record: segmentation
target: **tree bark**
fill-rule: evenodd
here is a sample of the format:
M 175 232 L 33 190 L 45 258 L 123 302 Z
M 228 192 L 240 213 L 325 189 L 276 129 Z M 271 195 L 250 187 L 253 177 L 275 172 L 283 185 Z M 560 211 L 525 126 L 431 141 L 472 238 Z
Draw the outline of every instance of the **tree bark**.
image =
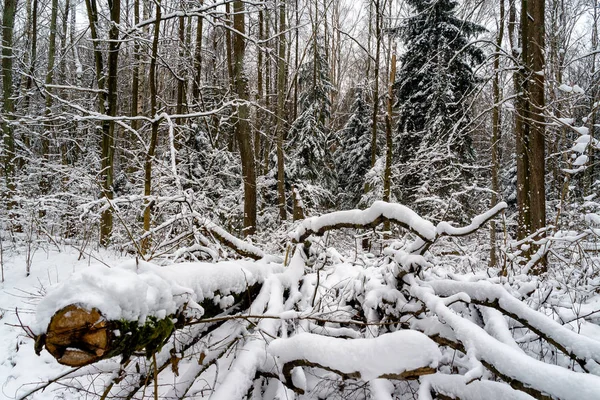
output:
M 174 112 L 178 115 L 184 115 L 185 87 L 187 79 L 185 78 L 186 74 L 186 69 L 183 64 L 183 60 L 185 56 L 185 17 L 181 15 L 178 19 L 179 54 L 179 64 L 177 80 L 176 111 Z M 177 118 L 175 121 L 177 125 L 181 125 L 183 120 L 182 118 Z M 176 140 L 174 146 L 178 145 Z
M 294 82 L 294 89 L 293 112 L 293 119 L 291 120 L 296 120 L 298 115 L 298 74 L 297 72 L 299 68 L 299 32 L 300 20 L 298 0 L 295 0 L 295 25 L 296 23 L 295 32 L 295 54 L 294 61 L 295 65 Z
M 52 113 L 51 109 L 52 105 L 52 91 L 51 86 L 53 82 L 56 54 L 56 38 L 58 11 L 58 0 L 52 0 L 51 5 L 50 30 L 48 48 L 48 61 L 45 79 L 45 89 L 46 93 L 45 102 L 45 115 L 47 119 L 44 124 L 44 132 L 42 136 L 42 140 L 41 159 L 43 164 L 48 162 L 50 150 L 50 137 L 53 133 L 54 127 L 50 119 Z M 39 186 L 42 194 L 47 194 L 50 189 L 49 177 L 42 174 Z
M 33 77 L 35 72 L 35 68 L 37 56 L 37 35 L 38 31 L 37 27 L 38 19 L 38 0 L 33 0 L 31 7 L 31 23 L 29 27 L 30 31 L 30 47 L 31 51 L 30 56 L 30 62 L 28 74 L 25 84 L 25 95 L 23 103 L 23 110 L 28 113 L 30 101 L 30 97 L 29 91 L 31 90 L 33 82 Z M 29 142 L 29 138 L 27 138 L 27 142 Z
M 247 79 L 244 72 L 245 44 L 245 9 L 244 2 L 240 0 L 236 0 L 233 4 L 233 27 L 236 32 L 233 38 L 233 57 L 234 63 L 233 67 L 234 87 L 240 103 L 237 107 L 237 114 L 235 126 L 235 134 L 241 157 L 244 188 L 244 236 L 251 235 L 256 232 L 257 203 L 256 180 L 255 165 L 251 134 L 249 123 L 249 108 L 247 103 L 249 99 Z
M 202 52 L 203 30 L 203 16 L 197 16 L 196 32 L 195 45 L 194 64 L 194 68 L 196 73 L 192 88 L 192 97 L 197 105 L 200 101 L 200 90 L 202 79 Z M 201 0 L 200 3 L 201 7 L 205 2 Z
M 100 113 L 108 115 L 107 110 L 107 95 L 104 90 L 105 88 L 105 77 L 103 73 L 104 66 L 102 52 L 99 45 L 99 38 L 97 30 L 98 22 L 98 13 L 96 0 L 85 0 L 88 17 L 94 56 L 95 69 L 98 92 L 98 107 Z M 102 182 L 101 183 L 102 196 L 106 198 L 110 201 L 113 198 L 112 193 L 112 171 L 107 166 L 109 165 L 108 160 L 109 129 L 109 125 L 107 121 L 102 121 L 102 126 L 101 133 L 102 137 L 101 146 L 101 170 L 100 174 Z M 113 222 L 112 217 L 112 211 L 109 206 L 101 215 L 100 226 L 100 241 L 101 245 L 106 246 L 109 244 L 112 231 Z
M 522 66 L 520 80 L 521 88 L 520 93 L 521 97 L 519 111 L 520 129 L 517 130 L 517 155 L 518 159 L 517 170 L 517 183 L 519 189 L 517 193 L 520 217 L 519 221 L 522 228 L 518 237 L 522 238 L 546 226 L 545 201 L 545 124 L 544 111 L 545 103 L 544 82 L 545 14 L 545 0 L 522 0 L 521 9 Z M 545 271 L 545 263 L 541 262 L 538 268 L 533 269 L 532 273 L 537 274 Z
M 376 45 L 374 67 L 373 113 L 372 118 L 372 128 L 371 151 L 371 167 L 374 167 L 377 155 L 377 124 L 379 104 L 379 73 L 380 67 L 379 67 L 382 37 L 382 33 L 380 17 L 380 1 L 376 0 L 375 5 L 375 25 Z
M 286 87 L 285 83 L 286 79 L 286 67 L 285 63 L 286 45 L 286 38 L 284 33 L 286 28 L 285 13 L 286 7 L 285 0 L 280 0 L 279 7 L 279 39 L 278 69 L 277 76 L 278 80 L 277 85 L 277 96 L 278 100 L 277 111 L 277 141 L 276 145 L 277 149 L 277 181 L 279 214 L 282 221 L 287 219 L 285 189 L 284 162 L 283 144 L 284 146 L 284 125 L 285 111 Z
M 491 181 L 492 186 L 491 207 L 495 206 L 498 201 L 498 194 L 500 190 L 499 183 L 499 146 L 501 135 L 501 114 L 500 103 L 501 97 L 500 78 L 501 74 L 500 69 L 500 52 L 504 35 L 505 13 L 505 5 L 504 0 L 500 0 L 500 18 L 496 42 L 496 48 L 494 56 L 494 75 L 492 84 L 492 88 L 494 105 L 492 115 L 492 126 L 491 151 L 492 172 Z M 490 226 L 490 254 L 489 267 L 495 267 L 498 262 L 496 244 L 496 225 L 495 221 L 491 221 Z
M 258 37 L 261 45 L 257 47 L 257 91 L 256 102 L 262 107 L 263 105 L 264 95 L 263 64 L 264 66 L 263 59 L 262 42 L 265 38 L 264 31 L 264 12 L 265 8 L 261 7 L 258 12 Z M 257 127 L 254 138 L 254 151 L 255 159 L 257 162 L 258 173 L 260 173 L 259 160 L 261 160 L 260 151 L 261 153 L 261 136 L 265 131 L 262 126 L 262 121 L 264 121 L 265 116 L 263 110 L 259 107 L 256 112 L 257 122 Z
M 119 32 L 118 25 L 120 22 L 120 0 L 109 0 L 111 26 L 109 30 L 108 60 L 107 101 L 108 108 L 106 112 L 109 117 L 115 117 L 117 113 L 118 53 L 119 49 Z M 114 146 L 115 124 L 114 119 L 103 123 L 101 163 L 102 167 L 103 189 L 104 195 L 109 201 L 113 198 L 114 164 Z M 113 218 L 112 210 L 109 208 L 101 214 L 101 244 L 105 246 L 109 243 L 112 234 Z
M 3 106 L 3 119 L 2 126 L 4 149 L 4 157 L 3 164 L 7 190 L 6 196 L 9 200 L 7 204 L 9 209 L 13 207 L 12 198 L 16 189 L 14 179 L 15 142 L 13 129 L 11 122 L 14 118 L 14 114 L 15 108 L 12 96 L 13 62 L 13 33 L 17 3 L 17 0 L 5 0 L 4 4 L 2 24 L 2 66 Z
M 160 29 L 161 11 L 161 1 L 156 2 L 156 9 L 153 38 L 148 79 L 150 88 L 150 116 L 152 119 L 151 134 L 149 146 L 144 165 L 144 196 L 149 197 L 152 192 L 152 165 L 155 155 L 158 138 L 158 129 L 160 124 L 160 120 L 157 115 L 157 79 L 156 68 L 158 53 L 158 45 Z M 143 228 L 145 232 L 149 232 L 151 223 L 151 215 L 153 204 L 150 200 L 146 199 L 145 204 L 143 220 Z M 149 250 L 150 244 L 150 237 L 146 237 L 142 242 L 141 249 L 145 253 Z
M 371 168 L 375 166 L 377 155 L 377 138 L 378 122 L 379 100 L 379 89 L 380 57 L 382 36 L 380 6 L 380 0 L 375 0 L 375 32 L 376 40 L 375 53 L 374 70 L 373 107 L 371 133 Z M 368 184 L 365 187 L 365 193 L 369 192 L 371 189 Z
M 393 109 L 393 87 L 395 82 L 396 70 L 396 51 L 395 46 L 392 51 L 390 72 L 388 90 L 386 121 L 386 160 L 383 185 L 383 201 L 390 202 L 391 188 L 391 179 L 392 157 L 393 144 L 392 135 Z M 390 229 L 389 220 L 384 223 L 384 229 L 387 233 Z
M 235 83 L 233 59 L 234 57 L 233 53 L 232 44 L 231 29 L 227 28 L 225 30 L 226 51 L 227 61 L 227 68 L 229 80 L 231 87 L 235 87 Z M 231 20 L 232 16 L 231 12 L 230 1 L 225 4 L 226 8 L 226 18 L 227 18 L 225 23 L 227 27 L 231 27 L 232 25 Z
M 524 66 L 520 62 L 517 66 L 518 71 L 513 74 L 513 80 L 515 91 L 518 95 L 516 99 L 515 128 L 515 148 L 517 168 L 517 196 L 518 218 L 518 239 L 520 240 L 528 236 L 531 232 L 531 218 L 530 209 L 531 207 L 529 194 L 530 190 L 529 175 L 528 171 L 529 167 L 528 138 L 525 133 L 526 98 L 524 91 L 524 85 L 526 81 Z M 517 28 L 518 24 L 516 10 L 516 0 L 511 0 L 509 14 L 509 35 L 514 60 L 518 60 L 519 56 L 518 49 L 522 40 L 521 36 L 517 37 Z
M 133 56 L 132 87 L 130 116 L 134 117 L 139 114 L 139 85 L 140 63 L 140 47 L 139 40 L 134 37 L 133 50 Z M 140 0 L 134 0 L 134 25 L 137 25 L 140 21 Z M 139 121 L 134 119 L 131 123 L 131 128 L 137 131 L 139 128 Z
M 598 25 L 599 17 L 598 10 L 600 6 L 599 2 L 594 2 L 592 14 L 592 26 L 591 43 L 593 54 L 592 54 L 590 74 L 589 76 L 595 79 L 597 72 L 597 68 L 596 64 L 597 58 L 597 53 L 599 49 L 598 30 Z M 595 162 L 597 158 L 596 154 L 597 150 L 592 146 L 588 146 L 588 166 L 585 172 L 585 195 L 591 195 L 594 191 L 594 182 L 596 181 L 597 169 Z M 593 143 L 597 136 L 595 132 L 597 124 L 597 111 L 593 110 L 594 106 L 598 100 L 599 96 L 599 84 L 596 79 L 595 82 L 591 87 L 590 94 L 590 102 L 591 118 L 589 118 L 589 130 L 591 138 L 590 143 Z
M 545 44 L 545 0 L 526 0 L 529 14 L 533 16 L 533 23 L 527 24 L 527 39 L 530 49 L 528 53 L 531 71 L 531 78 L 529 90 L 530 113 L 529 128 L 529 134 L 531 138 L 531 200 L 532 230 L 536 231 L 546 226 L 545 197 L 545 121 L 544 112 L 545 104 L 544 79 L 545 60 L 544 56 Z

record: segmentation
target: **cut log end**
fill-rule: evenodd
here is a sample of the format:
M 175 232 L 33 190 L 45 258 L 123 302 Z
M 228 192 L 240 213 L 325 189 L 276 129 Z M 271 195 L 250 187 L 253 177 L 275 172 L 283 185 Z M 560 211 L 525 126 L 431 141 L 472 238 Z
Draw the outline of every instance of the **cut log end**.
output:
M 87 365 L 102 359 L 110 348 L 112 332 L 110 325 L 97 309 L 88 310 L 75 305 L 70 305 L 55 313 L 47 329 L 45 336 L 37 347 L 44 346 L 60 364 L 76 367 Z

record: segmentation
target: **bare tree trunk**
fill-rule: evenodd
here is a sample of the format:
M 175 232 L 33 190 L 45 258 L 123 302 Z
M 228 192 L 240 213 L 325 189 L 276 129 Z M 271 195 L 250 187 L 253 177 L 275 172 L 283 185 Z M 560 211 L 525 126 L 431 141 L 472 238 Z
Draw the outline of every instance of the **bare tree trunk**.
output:
M 107 93 L 104 93 L 105 83 L 105 78 L 103 74 L 103 64 L 102 53 L 98 44 L 98 36 L 97 32 L 98 16 L 96 0 L 86 0 L 86 5 L 90 26 L 90 32 L 93 43 L 97 84 L 99 91 L 98 96 L 100 113 L 110 116 L 116 116 L 117 98 L 117 91 L 118 29 L 116 25 L 120 23 L 120 0 L 109 1 L 110 17 L 113 24 L 109 32 L 109 49 L 108 62 L 109 66 L 108 75 L 109 75 Z M 102 121 L 101 166 L 102 188 L 103 196 L 110 201 L 113 197 L 113 177 L 114 141 L 113 135 L 114 131 L 114 121 Z M 100 228 L 100 243 L 104 246 L 108 245 L 112 233 L 113 219 L 112 211 L 109 206 L 101 215 Z
M 10 121 L 14 120 L 14 102 L 12 97 L 13 59 L 13 31 L 17 4 L 17 0 L 4 0 L 4 4 L 2 24 L 2 57 L 3 117 L 2 127 L 4 148 L 4 156 L 3 164 L 7 190 L 6 197 L 9 199 L 8 204 L 9 209 L 13 207 L 12 199 L 15 189 L 14 174 L 15 144 L 13 128 Z
M 244 2 L 240 0 L 236 0 L 233 4 L 234 17 L 233 26 L 236 32 L 233 38 L 234 82 L 234 87 L 241 103 L 237 108 L 237 117 L 235 127 L 235 133 L 241 157 L 244 186 L 244 236 L 251 235 L 256 232 L 257 202 L 255 165 L 249 121 L 249 108 L 247 103 L 249 99 L 247 80 L 244 71 L 245 45 L 245 11 Z
M 179 16 L 178 21 L 179 50 L 179 61 L 177 90 L 176 109 L 176 114 L 181 115 L 184 113 L 185 87 L 187 79 L 185 78 L 186 74 L 186 69 L 183 64 L 183 60 L 185 56 L 185 16 Z M 179 118 L 175 121 L 177 125 L 182 125 L 182 120 L 183 119 Z M 177 147 L 177 140 L 175 144 Z
M 492 190 L 491 207 L 495 206 L 498 202 L 499 184 L 499 144 L 501 136 L 501 118 L 500 101 L 502 96 L 500 85 L 500 52 L 504 35 L 505 15 L 505 5 L 504 0 L 500 0 L 500 19 L 498 27 L 498 32 L 496 40 L 496 48 L 494 56 L 494 75 L 492 84 L 493 98 L 494 104 L 492 116 L 492 134 L 491 147 L 492 177 L 491 175 Z M 493 219 L 490 223 L 490 254 L 489 267 L 495 267 L 498 261 L 496 247 L 496 224 Z
M 271 52 L 269 51 L 265 61 L 265 100 L 265 109 L 271 111 L 272 80 L 272 70 L 271 65 L 272 61 L 270 56 Z M 268 172 L 270 159 L 269 157 L 272 146 L 272 140 L 265 143 L 264 156 L 264 170 Z M 265 30 L 264 35 L 267 39 L 270 35 L 270 13 L 268 12 L 268 8 L 265 8 Z M 271 129 L 271 118 L 269 114 L 265 118 L 265 131 L 269 132 Z M 267 41 L 266 46 L 270 49 L 271 45 L 270 41 Z
M 69 14 L 73 11 L 71 10 L 72 6 L 70 0 L 65 0 L 64 11 L 62 17 L 61 37 L 60 46 L 60 54 L 61 54 L 59 71 L 60 73 L 60 79 L 64 81 L 66 72 L 65 70 L 66 66 L 66 58 L 68 43 L 68 32 Z
M 294 61 L 295 65 L 294 82 L 294 90 L 293 113 L 293 119 L 291 120 L 296 120 L 298 115 L 298 74 L 297 72 L 299 68 L 299 32 L 300 20 L 298 0 L 295 0 L 295 22 L 296 26 L 295 31 L 295 54 Z
M 318 0 L 315 0 L 314 7 L 315 5 L 314 15 L 313 38 L 313 55 L 314 53 L 313 60 L 313 81 L 312 83 L 313 87 L 316 87 L 317 75 L 318 51 L 319 22 L 319 13 Z M 322 120 L 322 113 L 319 113 L 319 120 Z
M 192 94 L 194 101 L 197 105 L 200 101 L 200 88 L 202 80 L 202 51 L 203 29 L 203 16 L 198 16 L 197 19 L 195 44 L 195 49 L 194 64 L 196 75 L 194 81 L 193 80 Z M 204 0 L 200 0 L 200 5 L 204 4 Z
M 38 19 L 38 0 L 33 0 L 31 8 L 31 24 L 29 28 L 31 32 L 30 39 L 31 48 L 29 69 L 25 84 L 25 97 L 23 103 L 23 111 L 28 112 L 30 100 L 30 96 L 29 91 L 31 90 L 33 83 L 33 77 L 35 72 L 35 68 L 37 56 L 37 37 L 38 31 L 37 27 Z M 27 142 L 29 142 L 29 138 L 26 138 Z M 29 143 L 25 143 L 28 147 Z
M 545 0 L 526 0 L 528 12 L 533 18 L 533 23 L 526 24 L 529 61 L 526 65 L 530 68 L 531 74 L 529 91 L 530 113 L 531 119 L 528 119 L 529 134 L 531 139 L 530 155 L 531 165 L 531 204 L 532 230 L 536 231 L 546 226 L 545 197 L 545 125 L 544 110 L 545 106 L 544 75 L 545 61 L 544 57 L 545 43 Z
M 57 26 L 58 4 L 58 0 L 52 0 L 51 4 L 52 12 L 51 10 L 50 29 L 48 51 L 48 61 L 45 82 L 45 89 L 46 93 L 45 102 L 45 115 L 47 119 L 44 125 L 44 132 L 42 136 L 42 150 L 41 159 L 44 164 L 48 162 L 50 147 L 50 137 L 53 133 L 54 127 L 50 119 L 52 112 L 52 90 L 51 86 L 53 82 L 56 54 L 56 34 Z M 47 176 L 42 175 L 39 185 L 42 194 L 47 194 L 50 189 L 49 181 Z
M 130 116 L 134 117 L 139 114 L 139 97 L 140 53 L 140 43 L 138 39 L 134 37 L 133 50 L 133 58 L 134 56 L 132 75 L 132 87 Z M 134 0 L 134 25 L 137 25 L 140 21 L 140 0 Z M 131 128 L 137 131 L 139 128 L 139 120 L 133 120 L 131 124 Z
M 144 165 L 144 196 L 149 197 L 152 191 L 152 164 L 154 159 L 158 138 L 158 130 L 160 121 L 157 115 L 157 78 L 156 69 L 158 53 L 158 45 L 160 29 L 161 11 L 161 5 L 160 0 L 156 2 L 156 9 L 152 47 L 148 79 L 150 88 L 150 117 L 152 118 L 151 135 L 150 142 Z M 147 199 L 145 203 L 143 218 L 143 228 L 146 233 L 150 230 L 151 220 L 151 214 L 153 203 Z M 149 250 L 151 237 L 147 236 L 143 241 L 141 247 L 143 253 Z
M 517 196 L 518 218 L 518 238 L 522 239 L 528 236 L 531 232 L 530 197 L 529 199 L 530 187 L 528 170 L 529 166 L 528 138 L 525 134 L 525 127 L 526 99 L 522 93 L 516 100 L 515 127 L 515 148 L 517 167 Z M 509 12 L 509 37 L 511 41 L 512 54 L 514 59 L 518 60 L 519 55 L 518 50 L 521 45 L 517 35 L 517 21 L 515 0 L 511 0 Z M 519 63 L 517 66 L 519 70 L 513 74 L 513 78 L 515 89 L 515 93 L 521 93 L 523 85 L 526 80 L 524 66 Z
M 78 48 L 79 44 L 75 36 L 76 36 L 77 16 L 76 7 L 73 7 L 70 14 L 70 27 L 68 24 L 69 44 L 73 59 L 72 61 L 75 68 L 75 85 L 82 88 L 83 68 L 79 54 L 79 50 Z M 71 143 L 66 145 L 69 156 L 69 162 L 74 165 L 80 154 L 79 147 Z M 72 124 L 71 135 L 78 138 L 82 137 L 80 129 L 81 126 L 79 122 L 75 120 Z M 70 228 L 67 224 L 67 230 L 69 231 Z
M 375 0 L 375 19 L 376 49 L 374 65 L 374 79 L 373 102 L 372 130 L 371 147 L 371 168 L 375 165 L 377 154 L 377 124 L 379 104 L 379 73 L 380 67 L 379 67 L 382 38 L 380 0 Z
M 386 121 L 386 161 L 384 174 L 383 191 L 383 201 L 388 202 L 390 201 L 391 187 L 391 177 L 392 155 L 393 145 L 392 134 L 393 112 L 393 87 L 395 82 L 396 70 L 396 50 L 394 45 L 392 52 L 388 90 Z M 390 224 L 388 220 L 384 224 L 384 229 L 386 232 L 390 230 Z
M 264 98 L 263 83 L 263 59 L 262 42 L 265 38 L 264 31 L 264 7 L 261 7 L 258 12 L 258 37 L 261 45 L 257 47 L 257 91 L 256 102 L 262 107 Z M 256 113 L 257 119 L 257 124 L 258 128 L 255 133 L 254 140 L 254 152 L 255 160 L 257 160 L 257 166 L 259 165 L 258 160 L 260 160 L 261 140 L 261 135 L 263 131 L 262 124 L 264 114 L 261 108 L 258 108 Z
M 278 71 L 277 97 L 278 95 L 277 118 L 277 182 L 279 209 L 279 214 L 282 221 L 287 219 L 285 192 L 284 161 L 283 144 L 284 146 L 284 113 L 286 94 L 286 84 L 285 86 L 286 74 L 285 58 L 286 48 L 286 39 L 284 33 L 286 28 L 285 13 L 285 0 L 280 0 L 279 7 L 279 40 Z
M 590 95 L 590 109 L 592 109 L 598 100 L 599 94 L 599 84 L 596 78 L 597 70 L 596 64 L 598 47 L 598 22 L 599 18 L 598 9 L 600 5 L 596 0 L 593 5 L 592 18 L 592 29 L 591 42 L 593 54 L 592 55 L 590 75 L 595 83 L 591 86 Z M 595 146 L 588 146 L 588 155 L 589 159 L 588 163 L 588 167 L 585 171 L 586 177 L 586 195 L 592 194 L 594 190 L 593 185 L 596 179 L 596 173 L 597 167 L 595 166 L 596 154 Z M 590 143 L 593 143 L 595 138 L 597 139 L 595 132 L 597 121 L 597 111 L 593 111 L 589 123 L 589 130 L 591 138 Z
M 66 79 L 67 58 L 69 42 L 69 27 L 68 27 L 71 11 L 72 13 L 72 5 L 70 0 L 65 0 L 62 16 L 61 34 L 60 41 L 60 56 L 58 70 L 60 82 L 64 82 Z M 57 145 L 59 146 L 61 161 L 63 165 L 69 165 L 69 141 L 59 137 Z M 74 133 L 74 129 L 69 129 L 69 136 Z M 73 98 L 69 96 L 69 101 Z M 64 178 L 62 182 L 67 182 Z
M 365 75 L 367 83 L 370 79 L 371 65 L 372 63 L 371 52 L 373 28 L 373 2 L 369 0 L 368 5 L 368 22 L 367 45 L 366 69 Z
M 228 28 L 225 29 L 225 34 L 227 62 L 227 68 L 230 85 L 234 88 L 234 69 L 233 64 L 232 45 L 231 30 Z M 226 26 L 231 27 L 231 20 L 232 16 L 231 13 L 230 2 L 226 2 Z
M 526 163 L 521 163 L 522 171 L 518 172 L 518 177 L 527 174 L 527 179 L 523 182 L 527 192 L 521 191 L 521 202 L 524 208 L 529 205 L 530 220 L 521 217 L 525 232 L 534 232 L 546 226 L 545 201 L 545 120 L 543 115 L 545 104 L 544 82 L 545 10 L 545 0 L 522 0 L 521 22 L 522 52 L 523 67 L 521 81 L 523 99 L 521 110 L 522 128 L 520 145 L 517 149 L 517 156 L 522 152 L 526 156 Z M 541 263 L 532 273 L 542 273 L 545 269 L 545 263 Z M 519 210 L 525 214 L 527 210 Z

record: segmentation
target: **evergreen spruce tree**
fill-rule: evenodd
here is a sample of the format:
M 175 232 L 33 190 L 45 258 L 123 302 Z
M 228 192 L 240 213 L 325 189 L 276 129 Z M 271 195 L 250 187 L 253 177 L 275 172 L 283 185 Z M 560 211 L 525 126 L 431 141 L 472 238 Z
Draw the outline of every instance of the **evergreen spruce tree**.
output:
M 366 175 L 370 168 L 371 142 L 371 111 L 365 101 L 363 90 L 359 88 L 356 92 L 355 100 L 351 108 L 351 114 L 346 124 L 336 135 L 339 143 L 335 153 L 335 158 L 337 171 L 340 203 L 344 208 L 356 208 L 363 194 Z
M 318 39 L 317 45 L 311 47 L 311 60 L 302 66 L 299 76 L 299 82 L 301 90 L 299 98 L 301 113 L 291 126 L 288 145 L 286 152 L 290 157 L 286 167 L 287 182 L 299 189 L 307 205 L 323 205 L 331 199 L 331 195 L 334 191 L 335 177 L 330 147 L 330 134 L 327 124 L 330 117 L 331 102 L 330 97 L 333 87 L 330 81 L 329 72 L 330 68 L 322 45 Z
M 478 80 L 472 67 L 484 61 L 482 49 L 470 44 L 468 39 L 486 30 L 479 25 L 457 18 L 455 14 L 457 2 L 453 0 L 406 0 L 415 12 L 396 32 L 404 42 L 406 50 L 400 58 L 400 65 L 395 88 L 399 109 L 398 137 L 395 149 L 401 173 L 397 183 L 399 200 L 431 218 L 441 217 L 449 211 L 453 214 L 464 215 L 461 205 L 452 195 L 471 179 L 468 166 L 472 163 L 474 157 L 470 137 L 466 129 L 469 123 L 469 102 Z

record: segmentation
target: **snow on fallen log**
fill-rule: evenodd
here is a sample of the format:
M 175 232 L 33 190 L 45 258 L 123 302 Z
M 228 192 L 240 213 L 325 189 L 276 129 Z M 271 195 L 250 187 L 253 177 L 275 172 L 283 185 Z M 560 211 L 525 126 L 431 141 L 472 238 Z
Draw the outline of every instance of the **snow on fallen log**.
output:
M 392 333 L 384 334 L 375 338 L 363 339 L 344 339 L 324 336 L 308 333 L 301 333 L 287 339 L 275 339 L 268 345 L 268 352 L 277 357 L 283 365 L 283 373 L 289 387 L 294 387 L 292 371 L 296 366 L 306 366 L 322 368 L 336 373 L 343 377 L 368 381 L 379 378 L 390 379 L 415 379 L 423 375 L 435 373 L 436 369 L 441 358 L 441 353 L 437 345 L 425 335 L 417 331 L 401 330 Z
M 205 220 L 201 223 L 201 227 L 205 229 L 217 240 L 234 250 L 239 254 L 245 257 L 248 257 L 257 260 L 264 258 L 266 255 L 261 249 L 251 244 L 232 235 L 211 221 Z
M 484 281 L 478 282 L 463 282 L 447 280 L 427 282 L 433 288 L 437 295 L 444 296 L 450 296 L 460 293 L 466 293 L 470 298 L 472 303 L 478 304 L 494 308 L 516 320 L 524 325 L 556 347 L 580 365 L 585 370 L 596 374 L 600 374 L 600 342 L 577 333 L 569 329 L 543 314 L 531 308 L 511 295 L 501 286 Z
M 290 236 L 294 242 L 302 242 L 308 238 L 311 234 L 321 235 L 330 230 L 344 228 L 364 228 L 375 227 L 385 221 L 389 221 L 397 224 L 412 232 L 426 241 L 433 241 L 436 236 L 435 226 L 430 222 L 421 217 L 415 212 L 404 205 L 389 203 L 381 201 L 376 201 L 368 208 L 364 210 L 347 210 L 334 212 L 317 217 L 311 217 L 304 220 Z
M 271 319 L 263 319 L 258 322 L 257 329 L 251 334 L 244 338 L 242 348 L 229 367 L 227 376 L 222 381 L 221 385 L 217 387 L 211 396 L 212 400 L 221 400 L 242 399 L 254 381 L 259 366 L 263 365 L 267 359 L 265 336 L 274 338 L 280 327 L 282 321 Z M 250 312 L 259 313 L 266 312 L 270 314 L 280 314 L 284 308 L 282 301 L 283 297 L 283 287 L 278 278 L 274 276 L 265 282 L 262 293 L 252 305 Z
M 345 228 L 373 228 L 386 221 L 397 224 L 415 234 L 424 242 L 425 246 L 417 249 L 427 249 L 439 236 L 464 236 L 474 232 L 508 206 L 505 202 L 501 202 L 486 212 L 473 218 L 469 225 L 457 228 L 452 226 L 447 222 L 440 222 L 437 226 L 422 217 L 406 206 L 399 204 L 376 201 L 372 206 L 364 210 L 348 210 L 334 212 L 317 217 L 306 218 L 289 236 L 295 242 L 302 242 L 312 235 L 322 235 L 329 230 Z
M 44 346 L 63 365 L 80 366 L 118 355 L 129 356 L 135 351 L 144 350 L 149 354 L 162 346 L 178 324 L 188 318 L 207 317 L 213 316 L 242 300 L 247 300 L 271 273 L 280 271 L 281 267 L 246 261 L 230 261 L 213 264 L 207 263 L 183 263 L 162 267 L 146 262 L 131 261 L 115 267 L 93 266 L 75 274 L 68 280 L 52 288 L 38 305 L 36 312 L 36 322 L 31 328 L 36 337 L 36 350 L 38 354 Z
M 474 232 L 503 210 L 507 208 L 507 203 L 503 202 L 500 202 L 488 211 L 473 218 L 470 224 L 466 226 L 457 228 L 452 226 L 447 222 L 441 221 L 436 227 L 436 231 L 437 235 L 458 236 L 465 236 Z
M 575 372 L 556 365 L 550 365 L 532 358 L 508 345 L 499 341 L 491 336 L 480 327 L 467 319 L 460 316 L 447 307 L 444 299 L 437 296 L 433 293 L 433 289 L 420 286 L 413 278 L 411 284 L 410 292 L 424 303 L 428 309 L 452 328 L 458 341 L 464 346 L 464 352 L 473 356 L 514 388 L 541 399 L 586 400 L 595 400 L 600 399 L 600 377 L 591 374 Z
M 420 379 L 421 383 L 419 390 L 419 400 L 432 400 L 431 392 L 452 398 L 457 398 L 463 400 L 479 400 L 483 399 L 490 400 L 533 400 L 533 397 L 525 393 L 513 389 L 508 385 L 504 383 L 485 380 L 483 381 L 475 381 L 469 382 L 463 375 L 449 375 L 438 373 L 426 376 Z

